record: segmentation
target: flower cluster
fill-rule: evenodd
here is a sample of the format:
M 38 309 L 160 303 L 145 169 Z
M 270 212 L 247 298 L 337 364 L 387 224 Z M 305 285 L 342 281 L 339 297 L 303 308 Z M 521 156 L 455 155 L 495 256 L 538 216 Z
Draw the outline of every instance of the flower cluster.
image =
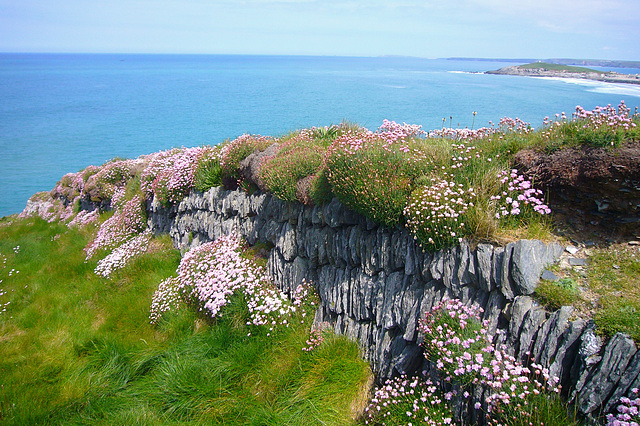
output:
M 449 382 L 453 380 L 465 384 L 479 382 L 479 376 L 498 373 L 498 371 L 491 372 L 489 366 L 490 362 L 489 358 L 494 351 L 493 345 L 488 339 L 486 325 L 480 322 L 481 309 L 476 309 L 463 305 L 461 301 L 455 299 L 441 302 L 437 305 L 420 320 L 418 330 L 424 337 L 425 356 L 434 363 L 439 370 L 443 373 L 445 381 Z
M 636 107 L 636 112 L 632 114 L 628 106 L 622 100 L 617 108 L 610 105 L 604 106 L 598 106 L 589 111 L 578 105 L 570 120 L 567 120 L 566 113 L 556 114 L 554 120 L 545 117 L 543 124 L 542 136 L 553 144 L 575 144 L 586 144 L 599 147 L 615 146 L 626 139 L 637 139 L 639 134 L 638 124 L 640 119 Z
M 99 218 L 99 211 L 97 210 L 87 211 L 89 210 L 82 210 L 67 224 L 69 228 L 76 227 L 83 227 L 87 225 L 96 223 Z
M 605 107 L 598 106 L 592 110 L 586 110 L 578 105 L 572 119 L 579 120 L 583 128 L 602 129 L 600 128 L 613 129 L 620 128 L 627 130 L 638 126 L 632 121 L 634 117 L 631 113 L 631 110 L 627 107 L 624 101 L 619 104 L 617 109 L 609 104 Z
M 459 243 L 470 232 L 465 220 L 465 213 L 473 204 L 476 195 L 473 188 L 466 188 L 461 184 L 433 178 L 431 185 L 418 188 L 412 193 L 411 197 L 404 210 L 404 214 L 406 218 L 406 226 L 425 248 L 435 250 Z
M 61 201 L 52 197 L 49 192 L 38 192 L 29 198 L 25 207 L 18 217 L 23 218 L 36 216 L 50 223 L 68 217 L 72 212 L 71 206 L 65 207 Z
M 143 157 L 131 160 L 115 160 L 108 162 L 96 169 L 92 168 L 87 172 L 79 172 L 79 175 L 75 181 L 77 185 L 81 185 L 81 181 L 86 180 L 80 192 L 80 196 L 86 196 L 95 202 L 106 200 L 110 200 L 118 189 L 124 188 L 128 181 L 141 172 L 145 162 Z M 89 175 L 86 179 L 84 179 L 87 174 Z
M 115 249 L 108 255 L 104 258 L 98 261 L 97 265 L 94 271 L 97 275 L 109 278 L 114 271 L 124 268 L 132 259 L 146 252 L 148 248 L 151 237 L 151 232 L 147 230 L 141 234 L 130 239 Z
M 321 345 L 325 340 L 326 335 L 333 329 L 330 324 L 326 322 L 322 322 L 311 329 L 309 338 L 305 342 L 307 346 L 303 347 L 302 350 L 306 352 L 310 352 Z
M 176 310 L 182 300 L 180 292 L 178 278 L 176 277 L 169 277 L 161 282 L 158 287 L 153 296 L 149 316 L 151 324 L 158 324 L 164 313 Z
M 242 240 L 236 233 L 220 238 L 214 242 L 206 243 L 192 249 L 184 255 L 178 268 L 178 287 L 185 295 L 189 302 L 196 304 L 202 312 L 211 317 L 216 317 L 221 308 L 227 304 L 231 295 L 237 290 L 244 286 L 254 287 L 261 280 L 263 275 L 262 271 L 249 260 L 241 257 Z
M 631 388 L 632 398 L 624 397 L 620 398 L 620 403 L 617 407 L 617 415 L 609 414 L 606 416 L 607 426 L 638 426 L 640 422 L 640 405 L 639 388 Z
M 3 304 L 0 300 L 0 313 L 6 312 L 7 308 L 10 304 L 10 301 L 4 302 Z M 6 266 L 7 260 L 6 256 L 5 256 L 0 253 L 0 258 L 2 261 L 2 269 L 4 269 L 8 266 Z M 7 295 L 7 291 L 0 288 L 0 297 Z M 4 281 L 0 279 L 0 285 Z
M 278 325 L 283 325 L 288 326 L 288 318 L 296 311 L 296 307 L 291 303 L 286 295 L 275 287 L 275 285 L 267 280 L 264 274 L 259 280 L 251 282 L 247 282 L 244 288 L 245 298 L 250 315 L 247 325 L 262 326 L 270 326 L 269 332 L 273 331 L 273 328 Z
M 409 146 L 408 142 L 415 138 L 424 137 L 426 134 L 421 125 L 413 125 L 405 123 L 401 124 L 385 119 L 379 128 L 377 133 L 382 139 L 386 140 L 389 146 L 399 143 L 404 142 L 399 149 L 405 152 L 409 152 Z
M 542 215 L 546 215 L 551 213 L 550 208 L 543 202 L 542 198 L 543 194 L 541 190 L 534 188 L 530 180 L 519 174 L 518 169 L 513 169 L 509 172 L 505 171 L 500 172 L 498 178 L 502 186 L 503 190 L 500 194 L 492 196 L 490 199 L 497 202 L 497 207 L 496 218 L 499 219 L 503 217 L 523 215 L 532 212 Z
M 428 138 L 438 138 L 449 139 L 455 141 L 474 141 L 488 138 L 497 132 L 494 128 L 483 127 L 475 130 L 464 128 L 465 129 L 455 128 L 445 128 L 433 130 L 428 133 Z
M 488 424 L 496 425 L 517 424 L 543 424 L 545 418 L 539 416 L 538 406 L 549 403 L 549 392 L 558 394 L 557 379 L 550 377 L 548 371 L 535 363 L 525 366 L 506 353 L 504 348 L 498 349 L 492 344 L 493 338 L 487 333 L 486 324 L 480 321 L 481 310 L 466 306 L 461 301 L 454 299 L 439 303 L 420 321 L 418 329 L 422 337 L 426 357 L 437 370 L 438 376 L 442 377 L 446 387 L 454 390 L 442 394 L 443 383 L 418 378 L 408 379 L 401 377 L 389 381 L 375 392 L 373 399 L 366 411 L 367 423 L 380 424 L 453 424 L 451 407 L 448 401 L 458 394 L 466 398 L 470 397 L 470 386 L 482 386 L 485 390 L 485 399 L 474 404 L 475 410 L 486 410 Z
M 375 389 L 373 396 L 364 413 L 365 424 L 382 425 L 430 425 L 437 426 L 454 424 L 452 407 L 450 402 L 452 394 L 442 395 L 439 386 L 428 379 L 424 380 L 418 377 L 408 378 L 404 375 L 399 377 L 387 380 L 385 384 Z
M 392 122 L 385 125 L 394 131 L 385 130 L 374 133 L 366 129 L 350 130 L 338 137 L 328 149 L 325 157 L 326 177 L 336 197 L 350 208 L 384 225 L 393 226 L 400 222 L 403 210 L 411 192 L 413 182 L 417 177 L 425 174 L 432 166 L 431 162 L 414 153 L 420 149 L 421 141 L 411 137 L 410 131 L 399 131 Z
M 148 165 L 141 174 L 141 187 L 147 199 L 155 198 L 163 204 L 179 202 L 194 188 L 196 171 L 200 161 L 208 160 L 218 155 L 218 150 L 210 147 L 189 148 L 174 149 L 157 153 L 150 160 Z
M 126 203 L 121 210 L 116 211 L 111 218 L 107 219 L 100 227 L 94 240 L 89 243 L 85 249 L 86 259 L 90 259 L 98 250 L 105 249 L 111 250 L 116 248 L 143 231 L 146 227 L 146 212 L 144 200 L 138 197 L 135 197 Z
M 216 318 L 231 299 L 234 294 L 241 294 L 247 306 L 249 315 L 246 326 L 269 326 L 268 335 L 279 326 L 288 326 L 294 313 L 301 312 L 304 319 L 310 306 L 315 304 L 313 285 L 305 282 L 298 286 L 293 295 L 293 302 L 267 278 L 265 269 L 242 255 L 243 241 L 238 234 L 234 233 L 192 249 L 183 257 L 177 270 L 177 277 L 172 277 L 161 282 L 153 297 L 149 316 L 151 323 L 157 323 L 164 313 L 175 309 L 182 302 L 196 306 L 202 313 L 211 318 Z
M 504 134 L 508 133 L 525 134 L 532 132 L 534 130 L 530 123 L 524 121 L 518 118 L 504 117 L 499 121 L 498 125 L 500 133 Z

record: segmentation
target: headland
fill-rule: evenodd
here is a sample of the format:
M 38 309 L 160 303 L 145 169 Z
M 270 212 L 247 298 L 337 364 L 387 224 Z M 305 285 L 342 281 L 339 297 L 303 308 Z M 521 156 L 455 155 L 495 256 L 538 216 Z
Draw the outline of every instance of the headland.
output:
M 624 74 L 611 71 L 606 72 L 583 67 L 572 66 L 542 62 L 535 62 L 533 63 L 516 66 L 508 66 L 492 71 L 487 71 L 486 74 L 509 75 L 536 77 L 546 77 L 584 79 L 612 83 L 640 84 L 640 74 Z

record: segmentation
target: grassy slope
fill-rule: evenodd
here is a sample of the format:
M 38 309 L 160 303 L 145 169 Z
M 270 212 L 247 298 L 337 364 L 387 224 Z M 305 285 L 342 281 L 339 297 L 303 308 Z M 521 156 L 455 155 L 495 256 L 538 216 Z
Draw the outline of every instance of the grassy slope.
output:
M 308 336 L 308 326 L 300 323 L 272 336 L 254 329 L 250 338 L 245 324 L 246 312 L 239 301 L 230 306 L 225 316 L 215 324 L 208 324 L 188 309 L 182 309 L 156 327 L 149 326 L 147 315 L 152 295 L 160 280 L 174 273 L 180 257 L 165 237 L 155 244 L 162 248 L 146 255 L 108 281 L 93 274 L 95 261 L 84 262 L 82 250 L 89 238 L 87 234 L 58 225 L 32 220 L 0 228 L 0 253 L 7 261 L 0 266 L 0 288 L 7 292 L 0 296 L 0 310 L 9 301 L 6 312 L 0 312 L 0 423 L 21 425 L 36 424 L 273 424 L 352 424 L 352 405 L 368 388 L 369 368 L 360 358 L 356 345 L 342 338 L 331 338 L 315 351 L 308 353 L 301 350 Z
M 565 65 L 555 64 L 540 62 L 537 62 L 518 66 L 518 68 L 525 69 L 539 69 L 543 68 L 547 70 L 562 71 L 577 73 L 596 73 L 603 74 L 603 72 L 601 71 L 583 67 Z

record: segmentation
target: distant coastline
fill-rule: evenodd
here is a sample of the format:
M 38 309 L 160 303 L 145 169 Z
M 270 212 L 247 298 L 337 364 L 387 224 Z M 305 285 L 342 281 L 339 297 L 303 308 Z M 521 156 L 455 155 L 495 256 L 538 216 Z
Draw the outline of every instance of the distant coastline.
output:
M 508 66 L 492 71 L 487 71 L 486 74 L 505 75 L 536 77 L 549 77 L 562 78 L 583 79 L 611 83 L 636 84 L 640 84 L 640 74 L 623 74 L 610 71 L 608 72 L 599 71 L 587 68 L 554 64 L 541 62 L 536 62 L 530 64 L 515 66 Z
M 527 58 L 476 58 L 454 57 L 447 58 L 447 60 L 462 60 L 469 61 L 492 62 L 530 63 L 537 63 L 541 62 L 550 64 L 582 66 L 585 67 L 591 66 L 617 68 L 640 68 L 640 61 L 612 60 L 582 59 L 555 59 Z

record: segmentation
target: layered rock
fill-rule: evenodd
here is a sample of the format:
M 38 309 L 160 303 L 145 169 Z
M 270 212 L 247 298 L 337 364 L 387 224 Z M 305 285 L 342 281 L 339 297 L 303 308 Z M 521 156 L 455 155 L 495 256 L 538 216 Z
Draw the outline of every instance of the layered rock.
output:
M 424 252 L 405 228 L 384 228 L 351 211 L 335 199 L 327 205 L 314 207 L 282 201 L 269 194 L 259 192 L 249 195 L 241 191 L 228 191 L 215 188 L 203 194 L 193 193 L 177 206 L 164 207 L 154 202 L 149 205 L 149 225 L 156 232 L 169 232 L 177 246 L 185 248 L 215 239 L 236 230 L 251 244 L 261 241 L 273 245 L 267 265 L 268 273 L 281 288 L 290 293 L 304 279 L 314 281 L 322 302 L 314 321 L 329 323 L 336 332 L 358 341 L 363 355 L 370 363 L 379 380 L 403 373 L 409 374 L 429 367 L 422 352 L 416 327 L 419 319 L 443 298 L 458 298 L 466 304 L 482 308 L 496 342 L 506 344 L 510 352 L 524 362 L 532 359 L 549 367 L 554 375 L 560 377 L 563 388 L 583 414 L 597 415 L 604 409 L 609 409 L 639 383 L 640 359 L 635 344 L 625 335 L 618 334 L 606 344 L 594 333 L 593 324 L 580 320 L 570 321 L 571 307 L 565 307 L 553 313 L 546 312 L 531 296 L 545 266 L 557 260 L 564 249 L 560 245 L 521 239 L 502 248 L 480 243 L 475 249 L 466 244 L 434 253 Z

